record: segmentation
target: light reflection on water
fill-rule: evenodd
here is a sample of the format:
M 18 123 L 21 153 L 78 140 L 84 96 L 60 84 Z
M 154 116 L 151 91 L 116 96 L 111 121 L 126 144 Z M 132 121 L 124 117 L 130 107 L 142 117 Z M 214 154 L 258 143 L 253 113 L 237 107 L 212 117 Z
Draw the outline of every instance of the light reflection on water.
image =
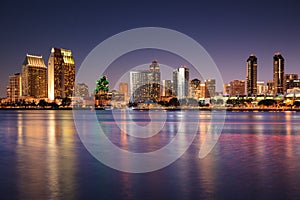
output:
M 189 131 L 189 125 L 196 122 L 192 118 L 200 118 L 198 134 L 191 146 L 184 155 L 170 166 L 155 172 L 143 174 L 132 174 L 115 171 L 101 164 L 88 153 L 81 143 L 76 133 L 72 116 L 72 111 L 0 111 L 0 187 L 3 197 L 14 199 L 130 199 L 271 199 L 294 199 L 300 197 L 300 120 L 299 113 L 290 112 L 266 113 L 228 113 L 223 132 L 217 144 L 209 155 L 203 159 L 198 158 L 199 150 L 204 141 L 210 118 L 210 112 L 181 111 L 177 112 L 168 112 L 168 120 L 161 132 L 148 139 L 135 138 L 125 133 L 131 129 L 131 124 L 126 117 L 125 113 L 121 113 L 121 131 L 115 123 L 110 111 L 99 111 L 99 117 L 106 134 L 110 140 L 121 148 L 137 152 L 146 152 L 158 149 L 169 143 L 176 133 L 181 119 L 187 120 L 183 129 L 184 134 L 179 135 L 182 142 L 178 148 L 186 143 L 191 135 Z M 148 121 L 146 112 L 132 112 L 133 118 Z M 125 158 L 122 162 L 128 162 Z

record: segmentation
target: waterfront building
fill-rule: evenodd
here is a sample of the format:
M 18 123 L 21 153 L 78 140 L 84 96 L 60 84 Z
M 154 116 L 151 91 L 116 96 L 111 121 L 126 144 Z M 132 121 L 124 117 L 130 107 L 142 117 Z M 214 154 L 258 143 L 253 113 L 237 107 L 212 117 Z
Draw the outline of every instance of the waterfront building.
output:
M 206 81 L 205 79 L 205 84 L 207 88 L 209 96 L 205 98 L 213 97 L 215 96 L 216 90 L 216 80 L 214 79 L 207 79 Z
M 9 77 L 9 85 L 7 87 L 7 99 L 12 102 L 15 102 L 20 100 L 21 98 L 22 100 L 22 77 L 21 73 L 16 73 L 10 76 Z
M 199 90 L 200 95 L 199 93 L 199 98 L 203 99 L 204 98 L 209 98 L 210 97 L 208 89 L 206 84 L 205 83 L 201 83 L 199 84 L 199 88 L 200 92 Z
M 150 100 L 149 87 L 148 79 L 149 73 L 149 71 L 147 70 L 137 70 L 135 71 L 130 71 L 130 101 L 138 103 L 143 101 Z
M 263 95 L 267 93 L 267 86 L 266 86 L 264 81 L 257 81 L 257 94 L 259 95 Z
M 52 48 L 51 51 L 48 63 L 48 96 L 49 100 L 60 99 L 60 98 L 71 97 L 73 96 L 74 89 L 75 83 L 75 64 L 73 56 L 71 50 L 68 50 L 60 48 Z
M 161 96 L 166 97 L 172 96 L 173 84 L 171 80 L 162 80 L 161 91 Z
M 160 66 L 157 61 L 158 60 L 154 60 L 151 64 L 149 68 L 149 74 L 148 78 L 149 86 L 150 99 L 154 101 L 154 102 L 158 102 L 160 99 L 160 83 L 161 79 Z
M 284 59 L 280 53 L 276 53 L 273 58 L 273 72 L 274 90 L 274 94 L 284 94 L 285 89 L 284 76 Z
M 245 95 L 245 81 L 243 80 L 234 80 L 230 82 L 230 96 L 238 96 Z
M 294 87 L 298 87 L 298 81 L 299 83 L 298 79 L 299 81 L 298 76 L 298 74 L 284 74 L 285 86 L 285 88 L 286 90 L 296 88 Z
M 124 82 L 120 82 L 119 85 L 119 90 L 118 88 L 119 93 L 124 95 L 124 100 L 127 101 L 128 101 L 129 96 L 128 93 L 128 83 Z
M 274 81 L 272 80 L 268 80 L 267 83 L 267 88 L 266 86 L 267 92 L 267 94 L 273 95 L 274 93 Z
M 31 55 L 27 54 L 23 63 L 22 68 L 22 95 L 26 97 L 39 98 L 47 98 L 47 68 L 42 57 L 43 56 L 39 56 Z
M 82 97 L 84 99 L 88 99 L 90 97 L 89 92 L 89 88 L 87 84 L 83 83 L 76 83 L 75 88 L 75 96 L 78 97 Z
M 175 96 L 179 99 L 183 99 L 188 97 L 189 93 L 189 68 L 186 66 L 181 66 L 181 67 L 173 71 L 173 82 L 174 92 Z
M 256 58 L 255 54 L 251 54 L 247 60 L 246 73 L 246 79 L 247 95 L 250 96 L 255 96 L 257 93 L 257 56 Z
M 190 94 L 189 96 L 192 98 L 197 99 L 203 98 L 201 96 L 201 91 L 200 87 L 201 81 L 198 79 L 194 79 L 190 81 L 190 86 L 189 90 Z
M 149 68 L 149 70 L 141 70 L 131 71 L 130 74 L 130 101 L 133 102 L 139 103 L 145 101 L 152 101 L 156 102 L 160 101 L 160 67 L 157 61 L 153 61 Z
M 230 84 L 223 84 L 223 95 L 225 96 L 229 96 L 230 94 Z

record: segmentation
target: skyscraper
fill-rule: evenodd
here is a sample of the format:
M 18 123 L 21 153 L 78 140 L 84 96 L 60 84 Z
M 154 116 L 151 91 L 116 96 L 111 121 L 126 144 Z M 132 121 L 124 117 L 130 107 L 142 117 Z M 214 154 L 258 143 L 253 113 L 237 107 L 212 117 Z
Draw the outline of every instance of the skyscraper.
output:
M 132 102 L 136 102 L 136 103 L 145 101 L 146 100 L 150 100 L 149 87 L 149 80 L 148 82 L 149 71 L 147 70 L 143 70 L 139 71 L 138 70 L 134 71 L 130 71 L 130 101 Z
M 21 99 L 22 97 L 22 77 L 20 73 L 16 73 L 16 74 L 9 76 L 9 85 L 7 87 L 7 97 L 10 101 L 15 102 Z
M 189 70 L 187 66 L 181 66 L 181 67 L 173 71 L 173 78 L 174 90 L 175 96 L 179 99 L 187 98 L 189 94 Z
M 150 96 L 151 100 L 158 102 L 160 99 L 160 79 L 161 81 L 160 74 L 160 67 L 157 61 L 158 60 L 154 60 L 150 66 L 149 81 L 149 86 Z
M 209 97 L 214 97 L 216 92 L 216 80 L 214 79 L 208 79 L 204 81 L 206 82 L 205 83 L 208 91 Z
M 153 61 L 149 68 L 149 70 L 141 70 L 131 71 L 130 74 L 130 97 L 132 102 L 142 102 L 148 100 L 152 101 L 157 102 L 160 100 L 160 67 L 157 61 Z
M 36 56 L 27 54 L 22 66 L 22 88 L 23 96 L 31 97 L 36 98 L 47 98 L 47 68 L 42 57 L 43 56 Z
M 246 79 L 247 95 L 249 96 L 253 96 L 257 94 L 257 56 L 256 58 L 255 54 L 251 54 L 247 60 L 246 73 Z
M 285 89 L 284 78 L 284 59 L 280 53 L 276 53 L 273 58 L 273 72 L 274 90 L 274 94 L 284 94 Z
M 60 48 L 52 48 L 51 51 L 48 64 L 48 97 L 51 101 L 57 98 L 62 98 L 74 96 L 73 95 L 75 83 L 75 66 L 74 59 L 72 55 L 72 51 Z

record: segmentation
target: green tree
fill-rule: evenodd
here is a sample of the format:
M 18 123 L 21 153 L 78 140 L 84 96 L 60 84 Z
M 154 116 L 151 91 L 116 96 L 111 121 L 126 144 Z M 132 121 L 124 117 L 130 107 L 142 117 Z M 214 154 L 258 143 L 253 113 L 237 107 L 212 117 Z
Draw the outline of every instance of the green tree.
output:
M 62 106 L 65 107 L 66 106 L 70 106 L 72 101 L 70 98 L 66 97 L 62 99 Z
M 172 106 L 176 106 L 174 107 L 179 106 L 180 106 L 180 103 L 178 99 L 174 97 L 171 99 L 170 98 L 169 105 Z
M 100 79 L 96 81 L 96 88 L 94 90 L 95 94 L 96 94 L 102 91 L 103 92 L 108 92 L 109 90 L 109 81 L 108 81 L 106 76 L 102 76 L 99 78 Z

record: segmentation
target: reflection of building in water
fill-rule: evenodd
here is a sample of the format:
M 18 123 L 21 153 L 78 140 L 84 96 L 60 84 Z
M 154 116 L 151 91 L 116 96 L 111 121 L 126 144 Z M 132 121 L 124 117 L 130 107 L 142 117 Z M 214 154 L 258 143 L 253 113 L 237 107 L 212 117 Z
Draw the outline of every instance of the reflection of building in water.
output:
M 72 112 L 67 112 L 45 111 L 47 112 L 31 113 L 18 113 L 17 119 L 18 121 L 18 136 L 16 150 L 16 159 L 20 167 L 16 168 L 16 173 L 18 178 L 16 183 L 19 188 L 20 196 L 24 199 L 39 199 L 47 194 L 49 199 L 59 199 L 63 194 L 66 199 L 73 199 L 77 196 L 75 187 L 76 183 L 76 152 L 75 154 L 76 137 L 74 131 L 74 123 L 72 119 Z

